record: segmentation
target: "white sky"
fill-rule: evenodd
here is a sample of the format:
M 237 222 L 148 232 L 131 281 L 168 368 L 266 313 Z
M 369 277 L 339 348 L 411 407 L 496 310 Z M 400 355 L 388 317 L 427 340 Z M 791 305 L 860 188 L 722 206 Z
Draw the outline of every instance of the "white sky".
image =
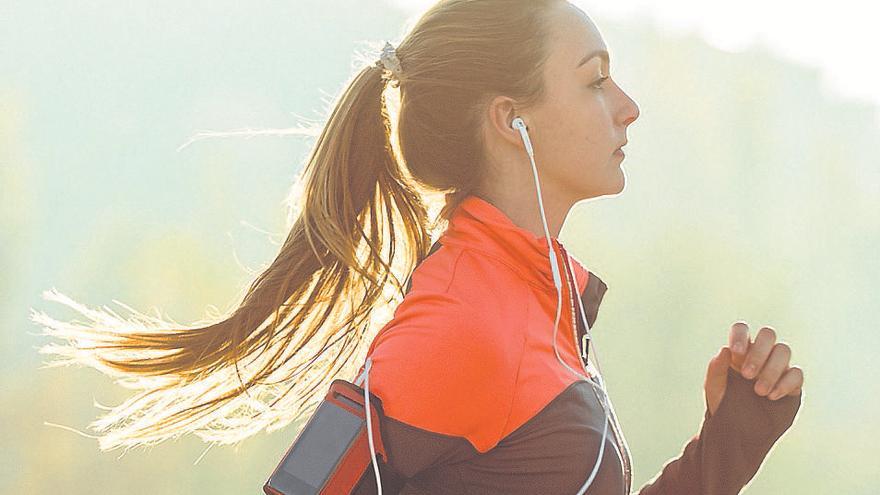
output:
M 759 41 L 779 56 L 804 65 L 818 67 L 828 90 L 849 97 L 864 99 L 880 105 L 880 17 L 880 2 L 868 2 L 857 0 L 837 0 L 833 2 L 810 2 L 786 0 L 740 0 L 736 2 L 712 0 L 612 0 L 571 0 L 599 23 L 604 18 L 619 20 L 634 17 L 650 17 L 659 28 L 671 33 L 698 32 L 711 46 L 735 53 Z M 385 0 L 415 14 L 432 4 L 435 0 Z

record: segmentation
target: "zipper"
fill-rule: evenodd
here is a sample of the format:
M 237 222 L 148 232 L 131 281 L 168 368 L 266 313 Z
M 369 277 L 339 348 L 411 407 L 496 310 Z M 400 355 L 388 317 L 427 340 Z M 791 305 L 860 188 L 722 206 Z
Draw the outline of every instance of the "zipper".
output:
M 565 275 L 570 298 L 569 299 L 571 310 L 571 324 L 574 346 L 580 358 L 581 366 L 588 377 L 592 379 L 592 375 L 588 370 L 588 364 L 586 347 L 579 346 L 577 336 L 577 325 L 574 294 L 574 290 L 570 276 L 570 267 L 568 263 L 568 256 L 566 251 L 560 244 L 559 249 L 562 250 Z M 588 342 L 586 332 L 584 336 L 584 341 Z

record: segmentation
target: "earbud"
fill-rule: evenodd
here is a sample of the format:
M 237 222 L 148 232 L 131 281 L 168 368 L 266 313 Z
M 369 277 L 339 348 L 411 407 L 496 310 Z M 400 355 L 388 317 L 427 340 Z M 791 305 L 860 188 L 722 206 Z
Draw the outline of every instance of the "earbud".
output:
M 517 117 L 513 119 L 511 126 L 515 129 L 519 130 L 520 134 L 525 145 L 526 149 L 530 156 L 533 155 L 533 149 L 529 137 L 526 125 L 521 117 Z

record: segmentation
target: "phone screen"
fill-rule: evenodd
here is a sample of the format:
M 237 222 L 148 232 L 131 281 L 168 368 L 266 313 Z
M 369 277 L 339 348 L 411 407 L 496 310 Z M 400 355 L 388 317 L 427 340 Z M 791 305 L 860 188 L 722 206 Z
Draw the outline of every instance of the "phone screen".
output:
M 270 486 L 287 495 L 316 495 L 327 480 L 364 426 L 366 420 L 331 402 L 325 400 L 319 406 L 296 440 L 294 445 L 282 461 L 281 467 L 269 481 Z

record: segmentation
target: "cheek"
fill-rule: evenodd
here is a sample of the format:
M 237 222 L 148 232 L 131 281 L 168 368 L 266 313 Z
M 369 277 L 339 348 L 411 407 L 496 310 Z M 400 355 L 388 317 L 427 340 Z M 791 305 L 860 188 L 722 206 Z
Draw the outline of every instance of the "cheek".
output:
M 588 89 L 572 92 L 566 99 L 561 99 L 552 111 L 549 118 L 551 134 L 551 139 L 559 148 L 567 148 L 573 151 L 588 152 L 592 149 L 607 146 L 608 137 L 607 112 L 601 97 Z
M 607 134 L 600 122 L 602 121 L 601 112 L 597 112 L 589 107 L 584 106 L 577 109 L 570 108 L 557 119 L 551 139 L 556 161 L 564 162 L 564 168 L 572 168 L 582 170 L 586 167 L 590 167 L 590 163 L 599 159 L 601 154 L 607 149 Z

